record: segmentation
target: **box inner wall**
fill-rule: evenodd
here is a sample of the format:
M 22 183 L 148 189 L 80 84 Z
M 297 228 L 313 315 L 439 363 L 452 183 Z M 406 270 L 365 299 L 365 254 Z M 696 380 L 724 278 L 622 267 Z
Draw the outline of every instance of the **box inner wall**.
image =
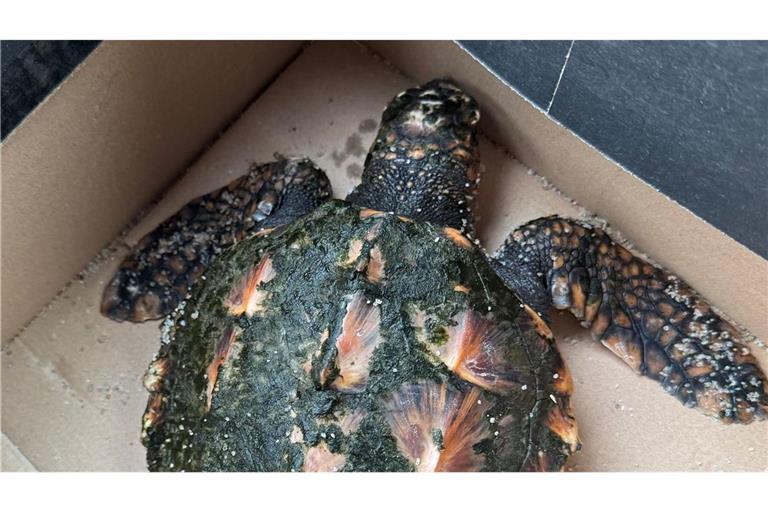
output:
M 344 197 L 359 180 L 364 156 L 375 135 L 369 120 L 378 121 L 383 108 L 393 95 L 414 82 L 382 62 L 362 46 L 352 43 L 314 43 L 305 50 L 166 194 L 127 236 L 89 266 L 85 279 L 74 282 L 43 311 L 22 334 L 3 347 L 2 416 L 3 441 L 16 449 L 3 450 L 4 469 L 22 469 L 26 463 L 37 470 L 144 470 L 144 450 L 139 441 L 140 419 L 148 396 L 141 386 L 141 376 L 159 346 L 159 323 L 117 324 L 99 316 L 98 307 L 103 287 L 126 252 L 126 243 L 132 244 L 187 201 L 224 184 L 246 171 L 250 163 L 272 160 L 274 153 L 309 156 L 330 175 L 336 197 Z M 555 314 L 553 329 L 575 380 L 574 405 L 584 448 L 569 461 L 569 470 L 764 470 L 768 464 L 768 425 L 727 426 L 681 406 L 676 399 L 665 394 L 655 382 L 637 376 L 566 315 Z M 542 185 L 542 181 L 502 148 L 481 137 L 481 154 L 485 167 L 478 200 L 479 236 L 487 249 L 495 248 L 512 228 L 529 219 L 553 213 L 578 217 L 587 213 L 564 196 Z

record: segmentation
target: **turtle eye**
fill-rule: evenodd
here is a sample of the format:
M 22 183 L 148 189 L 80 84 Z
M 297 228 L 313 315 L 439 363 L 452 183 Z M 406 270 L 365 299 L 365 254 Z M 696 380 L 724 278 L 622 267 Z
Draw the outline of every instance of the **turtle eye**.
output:
M 474 126 L 475 125 L 479 122 L 480 118 L 480 113 L 478 109 L 472 109 L 469 113 L 468 118 L 466 121 L 470 126 Z

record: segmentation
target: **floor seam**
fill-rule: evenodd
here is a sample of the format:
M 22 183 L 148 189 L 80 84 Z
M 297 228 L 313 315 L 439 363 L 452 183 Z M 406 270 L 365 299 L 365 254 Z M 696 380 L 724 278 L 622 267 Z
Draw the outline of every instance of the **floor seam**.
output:
M 562 78 L 570 57 L 575 40 L 572 40 L 566 54 L 564 62 L 562 67 L 551 98 L 547 107 L 546 112 L 548 115 L 549 113 L 560 85 Z

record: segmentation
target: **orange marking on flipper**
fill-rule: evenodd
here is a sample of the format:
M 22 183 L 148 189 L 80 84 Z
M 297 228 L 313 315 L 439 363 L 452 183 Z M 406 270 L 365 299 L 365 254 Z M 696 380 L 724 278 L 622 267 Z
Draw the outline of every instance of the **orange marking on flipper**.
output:
M 624 292 L 622 295 L 624 302 L 629 308 L 634 309 L 636 308 L 637 304 L 637 298 L 633 292 Z
M 640 346 L 634 338 L 633 334 L 623 330 L 615 329 L 611 334 L 601 337 L 600 342 L 605 346 L 637 372 L 639 372 L 642 361 L 642 355 Z
M 385 402 L 384 415 L 396 440 L 399 449 L 414 465 L 417 471 L 476 471 L 482 469 L 485 461 L 483 456 L 474 451 L 474 445 L 490 436 L 484 413 L 493 405 L 489 400 L 479 400 L 481 393 L 477 388 L 473 388 L 467 393 L 447 389 L 446 385 L 428 381 L 415 384 L 405 384 Z M 435 444 L 435 431 L 442 433 L 442 447 Z
M 466 294 L 468 294 L 470 290 L 468 287 L 462 284 L 455 284 L 453 288 L 454 291 Z
M 581 445 L 578 434 L 578 429 L 576 421 L 569 412 L 563 410 L 559 402 L 549 409 L 550 410 L 546 421 L 547 427 L 559 437 L 563 442 L 569 446 L 571 452 L 577 451 Z
M 701 299 L 696 299 L 693 308 L 697 316 L 703 316 L 708 315 L 712 313 L 710 305 Z M 728 325 L 725 328 L 730 331 L 730 334 L 734 336 L 738 336 L 738 333 L 733 330 L 732 326 Z
M 144 295 L 137 300 L 134 305 L 133 312 L 132 321 L 137 322 L 158 318 L 161 305 L 160 297 L 151 291 L 147 291 Z M 193 278 L 197 278 L 199 276 L 193 276 Z
M 309 448 L 304 459 L 303 471 L 308 472 L 333 472 L 337 471 L 343 467 L 346 461 L 346 457 L 342 454 L 332 453 L 324 442 L 322 442 L 316 446 Z
M 454 228 L 449 227 L 445 227 L 443 230 L 443 234 L 450 240 L 458 246 L 468 250 L 472 247 L 472 243 L 458 230 Z
M 661 349 L 652 344 L 648 344 L 646 348 L 647 351 L 645 355 L 648 374 L 652 376 L 657 376 L 666 368 L 669 363 L 667 357 Z
M 177 274 L 181 274 L 187 270 L 187 266 L 183 259 L 177 255 L 166 260 L 169 267 Z
M 268 293 L 259 289 L 260 285 L 270 281 L 275 277 L 276 273 L 273 268 L 271 259 L 268 255 L 264 255 L 258 264 L 252 267 L 247 274 L 232 290 L 224 302 L 224 306 L 227 307 L 229 315 L 238 316 L 244 314 L 250 318 L 256 313 L 264 310 L 264 302 L 268 296 Z
M 742 346 L 740 350 L 734 354 L 734 362 L 739 365 L 746 364 L 751 364 L 759 368 L 759 363 L 746 346 Z
M 663 318 L 667 318 L 667 319 L 671 318 L 675 310 L 674 306 L 667 302 L 660 302 L 656 304 L 656 309 L 662 314 Z
M 625 263 L 628 263 L 633 260 L 634 256 L 627 249 L 620 245 L 616 245 L 616 254 L 619 258 L 619 259 Z
M 604 312 L 602 305 L 598 311 L 597 317 L 595 321 L 591 325 L 590 329 L 593 334 L 598 337 L 602 335 L 610 325 L 610 319 L 608 315 L 609 309 L 606 307 Z
M 736 402 L 736 417 L 740 423 L 750 423 L 755 417 L 754 407 L 750 404 L 744 401 Z
M 580 283 L 576 282 L 572 282 L 570 286 L 571 303 L 570 312 L 578 319 L 584 318 L 586 303 L 586 297 Z
M 676 362 L 682 363 L 689 356 L 694 355 L 698 353 L 698 349 L 695 344 L 687 341 L 683 340 L 672 345 L 668 352 L 671 359 Z
M 402 221 L 408 223 L 414 223 L 413 219 L 410 218 L 406 216 L 401 215 L 397 215 L 397 218 Z
M 614 325 L 628 329 L 632 328 L 632 324 L 628 316 L 619 308 L 613 308 L 613 317 L 612 321 Z
M 423 338 L 426 342 L 429 350 L 439 358 L 450 369 L 463 379 L 482 388 L 501 394 L 506 394 L 520 387 L 516 369 L 506 358 L 505 344 L 514 336 L 510 329 L 471 310 L 464 310 L 451 319 L 456 325 L 444 327 L 447 337 L 446 343 L 438 345 L 427 341 L 428 333 L 423 333 L 424 317 L 418 311 L 414 319 L 414 326 L 421 329 Z
M 584 317 L 582 325 L 586 327 L 590 327 L 598 313 L 601 302 L 601 299 L 597 298 L 588 298 L 585 310 Z
M 167 286 L 171 284 L 170 280 L 166 275 L 164 270 L 156 272 L 153 276 L 153 281 L 157 284 L 163 286 Z
M 713 371 L 714 371 L 714 367 L 710 363 L 706 363 L 699 366 L 692 366 L 685 369 L 685 371 L 688 377 L 693 378 L 699 377 L 705 375 L 707 375 Z
M 366 276 L 369 282 L 376 284 L 380 283 L 384 277 L 385 274 L 384 269 L 386 262 L 378 246 L 374 246 L 371 250 L 369 255 L 369 259 L 366 270 Z
M 206 402 L 207 411 L 211 409 L 213 394 L 218 378 L 220 367 L 226 363 L 232 353 L 232 350 L 237 337 L 243 332 L 239 327 L 230 325 L 225 329 L 216 345 L 214 357 L 212 361 L 209 365 L 206 373 L 207 377 Z
M 647 313 L 644 317 L 644 326 L 647 331 L 651 336 L 655 336 L 658 331 L 661 330 L 664 324 L 664 320 L 652 313 Z
M 342 331 L 335 343 L 338 352 L 335 363 L 340 372 L 335 380 L 331 383 L 330 387 L 340 391 L 359 392 L 364 389 L 368 379 L 370 358 L 381 340 L 379 333 L 380 323 L 380 314 L 378 305 L 366 299 L 363 293 L 356 293 L 348 304 L 342 325 Z
M 687 312 L 683 310 L 679 310 L 670 318 L 670 322 L 675 323 L 679 323 L 683 321 L 687 316 Z
M 695 391 L 696 398 L 698 407 L 706 414 L 720 418 L 721 411 L 727 410 L 731 405 L 731 394 L 725 390 L 714 388 L 703 388 Z M 723 417 L 721 419 L 725 422 L 731 422 L 732 419 Z

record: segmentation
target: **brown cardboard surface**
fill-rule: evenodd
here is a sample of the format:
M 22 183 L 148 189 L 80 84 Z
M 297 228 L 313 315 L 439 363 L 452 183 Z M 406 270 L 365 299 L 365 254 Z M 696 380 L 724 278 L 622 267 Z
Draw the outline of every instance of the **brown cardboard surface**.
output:
M 34 467 L 18 449 L 15 445 L 14 446 L 3 433 L 0 437 L 1 437 L 0 451 L 1 455 L 0 464 L 0 471 L 11 472 L 33 472 L 37 470 Z
M 137 325 L 112 323 L 98 315 L 98 303 L 105 283 L 126 251 L 119 243 L 114 250 L 92 264 L 83 280 L 72 283 L 22 334 L 4 346 L 2 356 L 2 430 L 21 455 L 37 470 L 143 470 L 144 451 L 139 442 L 139 425 L 147 395 L 141 387 L 140 377 L 159 345 L 158 323 Z M 169 191 L 162 201 L 125 238 L 132 243 L 189 199 L 221 185 L 246 171 L 249 162 L 269 160 L 274 152 L 308 155 L 329 173 L 337 197 L 343 197 L 358 180 L 363 158 L 376 132 L 368 128 L 371 119 L 378 121 L 382 108 L 393 95 L 412 82 L 354 43 L 314 43 L 267 89 Z M 557 314 L 553 329 L 576 382 L 574 402 L 584 448 L 571 460 L 568 468 L 579 470 L 765 470 L 768 466 L 768 422 L 743 426 L 728 426 L 683 407 L 654 382 L 638 377 L 567 317 Z M 550 213 L 578 216 L 586 213 L 557 192 L 543 187 L 540 179 L 499 147 L 482 137 L 481 152 L 485 167 L 479 195 L 479 236 L 489 250 L 499 244 L 511 229 L 529 218 Z M 3 467 L 15 467 L 12 456 L 3 451 Z
M 146 206 L 254 96 L 300 48 L 300 42 L 105 42 L 2 143 L 2 311 L 2 338 L 5 342 L 29 321 L 142 208 Z

